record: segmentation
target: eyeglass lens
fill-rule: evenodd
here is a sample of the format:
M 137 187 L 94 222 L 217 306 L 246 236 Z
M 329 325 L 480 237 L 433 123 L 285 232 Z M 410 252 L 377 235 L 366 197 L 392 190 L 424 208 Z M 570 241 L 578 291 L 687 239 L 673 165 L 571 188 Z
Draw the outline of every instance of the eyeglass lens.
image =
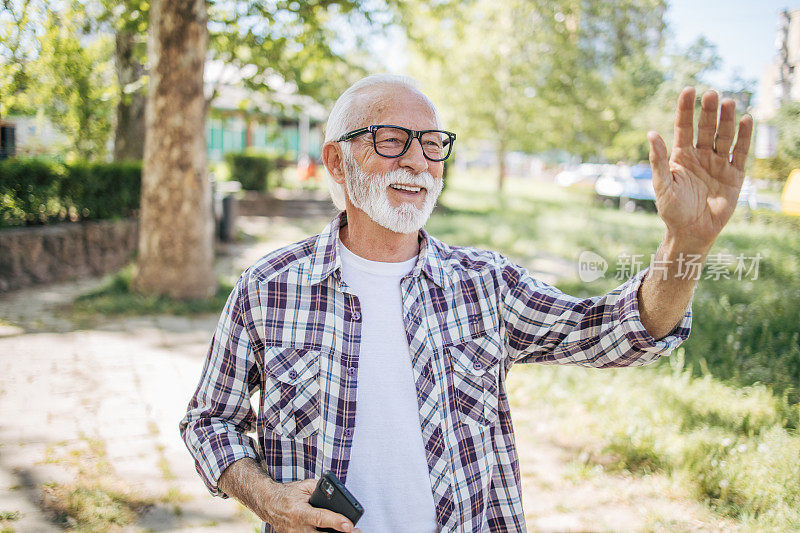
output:
M 390 157 L 396 157 L 402 154 L 408 142 L 409 137 L 409 133 L 399 128 L 387 127 L 379 127 L 374 134 L 375 146 L 376 152 L 380 155 Z M 422 133 L 420 140 L 424 153 L 429 159 L 438 160 L 445 159 L 449 154 L 450 146 L 450 138 L 446 133 L 437 131 Z

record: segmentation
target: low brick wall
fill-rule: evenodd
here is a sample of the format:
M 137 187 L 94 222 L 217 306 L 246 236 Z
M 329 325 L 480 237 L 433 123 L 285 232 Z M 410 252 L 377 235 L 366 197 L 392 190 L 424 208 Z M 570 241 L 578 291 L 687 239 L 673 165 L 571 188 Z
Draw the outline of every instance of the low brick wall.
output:
M 137 222 L 134 218 L 116 221 L 101 221 L 77 223 L 68 223 L 46 226 L 5 229 L 0 230 L 0 293 L 34 284 L 55 282 L 107 273 L 123 266 L 130 261 L 137 245 Z
M 245 191 L 237 201 L 237 215 L 244 216 L 275 216 L 293 218 L 304 218 L 314 216 L 333 218 L 338 212 L 326 191 L 281 191 L 277 193 L 260 193 L 252 191 Z

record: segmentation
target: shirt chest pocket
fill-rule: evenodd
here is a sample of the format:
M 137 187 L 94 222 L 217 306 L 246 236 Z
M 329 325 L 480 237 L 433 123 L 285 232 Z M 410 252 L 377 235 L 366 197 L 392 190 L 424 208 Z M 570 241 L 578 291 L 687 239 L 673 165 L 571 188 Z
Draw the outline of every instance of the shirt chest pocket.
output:
M 452 369 L 452 387 L 449 392 L 451 408 L 464 424 L 471 425 L 489 426 L 496 423 L 499 406 L 499 387 L 502 347 L 498 333 L 489 331 L 486 335 L 445 347 L 446 354 L 449 355 Z
M 265 379 L 265 389 L 261 407 L 266 429 L 292 439 L 303 439 L 317 433 L 321 422 L 320 399 L 320 352 L 301 348 L 267 347 L 265 351 L 264 363 Z

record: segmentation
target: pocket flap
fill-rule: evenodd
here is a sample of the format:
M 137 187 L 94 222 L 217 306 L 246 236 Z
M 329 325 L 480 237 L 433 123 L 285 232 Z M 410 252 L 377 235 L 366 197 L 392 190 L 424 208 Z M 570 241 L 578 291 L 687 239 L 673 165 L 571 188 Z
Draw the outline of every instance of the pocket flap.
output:
M 316 376 L 319 372 L 319 351 L 300 348 L 272 347 L 265 347 L 264 359 L 265 371 L 278 381 L 289 384 L 295 384 Z
M 497 334 L 488 333 L 486 335 L 457 344 L 448 347 L 454 369 L 463 373 L 469 373 L 478 376 L 483 375 L 487 369 L 491 367 L 497 363 L 502 352 L 502 347 Z

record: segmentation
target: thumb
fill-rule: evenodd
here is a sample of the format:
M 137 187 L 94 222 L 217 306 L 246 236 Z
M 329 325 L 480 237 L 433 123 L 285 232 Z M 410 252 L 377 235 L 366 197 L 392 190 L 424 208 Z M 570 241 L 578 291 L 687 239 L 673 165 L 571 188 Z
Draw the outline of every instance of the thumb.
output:
M 318 483 L 318 480 L 311 478 L 306 479 L 297 482 L 296 486 L 299 491 L 306 494 L 310 496 L 314 491 Z
M 654 131 L 650 131 L 647 136 L 650 146 L 649 155 L 649 159 L 653 175 L 653 183 L 654 189 L 658 190 L 667 185 L 671 176 L 669 165 L 668 155 L 665 143 L 659 134 Z

